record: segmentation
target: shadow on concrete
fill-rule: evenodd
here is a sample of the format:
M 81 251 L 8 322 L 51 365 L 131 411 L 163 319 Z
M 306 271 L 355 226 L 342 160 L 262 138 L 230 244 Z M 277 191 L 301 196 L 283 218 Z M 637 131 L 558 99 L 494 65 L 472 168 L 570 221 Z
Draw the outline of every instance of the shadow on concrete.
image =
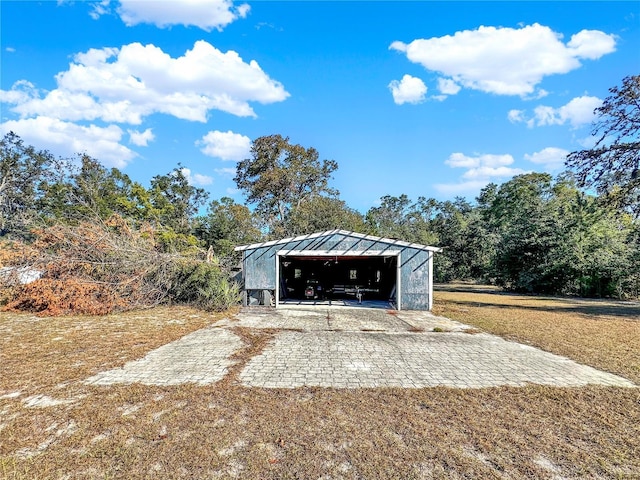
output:
M 357 307 L 362 308 L 381 309 L 392 310 L 396 308 L 389 302 L 377 300 L 363 300 L 361 303 L 356 300 L 346 299 L 324 300 L 296 300 L 288 299 L 279 301 L 279 306 L 321 306 L 344 307 L 348 307 L 352 308 Z

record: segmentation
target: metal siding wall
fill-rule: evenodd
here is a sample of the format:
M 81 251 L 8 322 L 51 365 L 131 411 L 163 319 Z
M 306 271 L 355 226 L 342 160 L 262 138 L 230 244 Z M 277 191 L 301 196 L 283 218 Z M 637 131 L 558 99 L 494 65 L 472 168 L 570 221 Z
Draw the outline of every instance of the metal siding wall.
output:
M 396 250 L 400 248 L 392 244 L 334 234 L 329 236 L 284 243 L 245 251 L 244 274 L 246 290 L 276 290 L 276 252 L 282 250 L 341 250 L 359 252 L 370 250 Z M 428 264 L 430 252 L 412 248 L 401 247 L 401 295 L 402 309 L 423 310 L 429 310 L 429 275 Z
M 271 247 L 265 247 L 246 251 L 244 264 L 245 270 L 244 276 L 245 280 L 245 290 L 260 290 L 262 289 L 271 290 L 275 289 L 276 278 L 275 271 L 275 256 L 277 249 L 276 245 Z
M 402 250 L 401 280 L 402 288 L 401 295 L 402 309 L 419 310 L 429 310 L 429 271 L 428 267 L 429 255 L 428 251 L 407 248 Z

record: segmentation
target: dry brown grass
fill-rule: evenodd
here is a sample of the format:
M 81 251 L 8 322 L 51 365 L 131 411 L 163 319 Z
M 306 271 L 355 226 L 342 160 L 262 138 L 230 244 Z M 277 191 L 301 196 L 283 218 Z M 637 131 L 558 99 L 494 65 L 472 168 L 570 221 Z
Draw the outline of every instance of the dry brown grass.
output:
M 112 368 L 217 319 L 211 315 L 185 309 L 166 309 L 100 318 L 37 318 L 26 315 L 0 313 L 0 479 L 57 479 L 238 478 L 261 479 L 314 478 L 544 478 L 637 478 L 640 471 L 640 392 L 636 389 L 592 387 L 567 389 L 538 386 L 465 390 L 444 388 L 343 390 L 311 388 L 289 390 L 248 388 L 238 385 L 235 376 L 242 365 L 266 346 L 275 332 L 236 328 L 246 347 L 235 355 L 237 364 L 223 381 L 211 386 L 152 387 L 139 385 L 101 387 L 84 385 L 81 380 L 101 370 Z M 437 302 L 452 311 L 471 308 L 503 314 L 513 308 L 510 296 L 501 296 L 485 307 L 467 305 L 467 293 L 453 294 L 439 292 Z M 597 320 L 583 319 L 584 313 L 554 312 L 575 317 L 575 329 L 592 320 L 609 326 L 609 321 L 632 321 L 616 315 Z M 36 394 L 70 402 L 46 407 L 31 407 L 24 401 Z M 514 321 L 510 335 L 525 335 Z M 616 354 L 601 356 L 617 364 Z M 520 314 L 531 312 L 525 301 Z
M 618 374 L 640 385 L 640 302 L 516 295 L 503 293 L 490 287 L 461 285 L 446 285 L 437 290 L 435 296 L 434 313 L 475 326 L 488 332 L 535 346 L 609 372 Z
M 0 312 L 0 392 L 21 391 L 25 394 L 56 386 L 63 383 L 82 380 L 101 371 L 121 366 L 128 361 L 141 357 L 148 352 L 213 322 L 221 318 L 221 314 L 213 314 L 186 307 L 164 307 L 116 315 L 94 316 L 40 317 L 30 314 L 10 312 Z

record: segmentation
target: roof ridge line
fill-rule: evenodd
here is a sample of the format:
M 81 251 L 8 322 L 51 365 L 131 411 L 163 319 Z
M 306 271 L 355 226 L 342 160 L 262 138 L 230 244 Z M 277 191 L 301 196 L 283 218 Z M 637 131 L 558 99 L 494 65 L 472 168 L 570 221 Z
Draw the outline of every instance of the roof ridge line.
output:
M 335 234 L 339 234 L 352 237 L 379 242 L 388 243 L 405 247 L 438 252 L 443 250 L 439 247 L 429 246 L 416 243 L 407 242 L 402 240 L 376 236 L 340 229 L 334 229 L 325 231 L 274 240 L 245 245 L 236 246 L 233 251 L 241 251 L 248 250 L 292 242 L 307 240 Z

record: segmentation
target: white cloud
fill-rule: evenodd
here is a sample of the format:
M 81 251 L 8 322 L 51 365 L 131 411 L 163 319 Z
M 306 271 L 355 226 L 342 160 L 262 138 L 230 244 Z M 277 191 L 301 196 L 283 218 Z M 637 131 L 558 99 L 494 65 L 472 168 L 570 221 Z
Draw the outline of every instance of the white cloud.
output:
M 182 168 L 181 171 L 184 176 L 187 180 L 190 185 L 200 186 L 204 186 L 209 185 L 213 183 L 213 179 L 212 177 L 196 173 L 192 173 L 190 169 L 186 168 Z
M 508 112 L 508 118 L 511 123 L 525 122 L 524 111 L 522 110 L 513 109 Z
M 157 46 L 134 43 L 118 48 L 91 49 L 75 55 L 68 69 L 56 75 L 57 88 L 47 92 L 39 90 L 28 80 L 20 80 L 14 83 L 10 90 L 0 90 L 0 102 L 19 117 L 4 125 L 11 125 L 25 139 L 63 155 L 85 152 L 110 166 L 124 167 L 137 154 L 120 143 L 124 132 L 117 124 L 140 125 L 148 115 L 162 113 L 186 120 L 206 122 L 211 111 L 218 110 L 239 116 L 256 116 L 249 102 L 266 104 L 285 100 L 289 95 L 280 83 L 270 78 L 254 60 L 246 62 L 234 51 L 222 52 L 205 41 L 199 41 L 181 57 L 173 58 Z M 213 138 L 210 145 L 205 145 L 208 154 L 214 154 L 225 160 L 233 160 L 249 152 L 250 139 L 237 134 L 217 132 L 223 137 Z M 129 141 L 132 145 L 145 146 L 155 138 L 151 129 L 129 129 Z M 107 123 L 99 126 L 93 123 L 98 121 Z M 207 182 L 206 178 L 201 176 L 199 182 Z
M 16 49 L 12 47 L 6 47 L 5 50 L 6 51 L 10 53 L 15 53 L 16 51 Z
M 507 179 L 519 174 L 526 173 L 526 171 L 519 168 L 510 167 L 514 162 L 513 156 L 506 154 L 486 154 L 470 157 L 458 152 L 450 155 L 445 164 L 453 168 L 463 168 L 467 170 L 461 175 L 461 181 L 456 183 L 433 185 L 437 190 L 444 194 L 459 194 L 476 192 L 495 179 Z
M 480 162 L 478 158 L 468 157 L 461 153 L 453 153 L 446 161 L 445 159 L 445 164 L 451 167 L 456 168 L 470 168 L 475 167 L 480 165 Z
M 88 14 L 95 20 L 99 19 L 100 16 L 111 13 L 109 6 L 110 4 L 110 0 L 103 0 L 92 4 L 91 3 L 92 9 Z
M 15 104 L 12 110 L 23 118 L 40 115 L 72 121 L 99 119 L 108 122 L 140 124 L 146 116 L 156 113 L 163 113 L 185 120 L 206 122 L 209 110 L 220 110 L 238 116 L 256 116 L 248 102 L 272 103 L 285 100 L 289 95 L 280 83 L 269 78 L 255 61 L 245 62 L 234 50 L 223 53 L 205 41 L 199 41 L 181 57 L 173 58 L 156 46 L 134 43 L 118 48 L 93 49 L 76 55 L 68 70 L 56 74 L 58 88 L 49 92 L 43 97 L 33 92 L 21 97 L 10 97 L 10 93 L 19 90 L 16 83 L 9 92 L 0 92 L 3 101 Z
M 508 154 L 499 155 L 491 154 L 486 154 L 474 157 L 470 157 L 458 152 L 451 154 L 449 158 L 444 163 L 454 168 L 464 168 L 495 167 L 499 167 L 511 165 L 514 161 L 513 157 Z
M 438 89 L 442 94 L 447 95 L 455 95 L 463 88 L 454 81 L 450 79 L 442 78 L 438 78 Z
M 225 167 L 223 168 L 219 168 L 214 170 L 216 174 L 217 174 L 223 177 L 232 178 L 236 175 L 236 168 Z
M 439 192 L 446 195 L 454 195 L 471 194 L 479 191 L 490 182 L 488 181 L 466 181 L 468 182 L 463 182 L 448 184 L 435 184 L 434 188 Z
M 398 41 L 392 43 L 389 48 L 406 54 L 409 60 L 441 75 L 443 79 L 454 81 L 457 85 L 493 94 L 526 96 L 534 94 L 536 87 L 546 76 L 566 73 L 580 67 L 583 59 L 595 60 L 615 50 L 616 37 L 599 31 L 584 30 L 572 36 L 567 44 L 562 42 L 562 35 L 538 23 L 517 29 L 482 26 L 475 30 L 458 31 L 453 35 L 414 40 L 408 44 Z
M 152 24 L 160 28 L 168 28 L 175 25 L 194 26 L 209 32 L 215 29 L 219 31 L 237 19 L 246 17 L 250 9 L 248 4 L 234 6 L 232 0 L 158 0 L 154 1 L 132 0 L 121 0 L 116 3 L 116 12 L 127 26 L 132 26 L 143 23 Z M 90 16 L 96 20 L 103 15 L 111 13 L 110 0 L 104 0 L 94 4 Z
M 570 152 L 561 148 L 551 147 L 547 147 L 540 151 L 532 154 L 525 154 L 523 158 L 533 163 L 543 166 L 546 170 L 553 171 L 557 171 L 563 168 L 566 157 Z
M 595 146 L 598 139 L 598 137 L 591 135 L 590 136 L 582 138 L 576 139 L 576 142 L 584 149 L 591 149 Z
M 201 146 L 201 151 L 206 155 L 213 157 L 219 158 L 226 161 L 240 161 L 249 156 L 251 148 L 251 141 L 249 137 L 238 134 L 231 131 L 223 132 L 217 130 L 208 132 L 201 140 L 196 142 L 196 145 Z
M 602 100 L 596 97 L 590 96 L 581 96 L 573 99 L 565 105 L 557 109 L 541 106 L 534 109 L 537 125 L 560 125 L 568 123 L 574 127 L 578 127 L 592 122 L 595 117 L 594 110 L 602 105 Z
M 541 105 L 535 108 L 532 117 L 527 118 L 524 111 L 518 110 L 511 110 L 508 114 L 509 120 L 514 123 L 521 122 L 526 122 L 529 127 L 537 126 L 560 125 L 569 124 L 574 128 L 589 124 L 595 119 L 594 110 L 602 105 L 602 100 L 596 97 L 590 96 L 581 96 L 573 99 L 564 106 L 557 108 Z
M 212 177 L 196 173 L 192 176 L 195 185 L 209 185 L 213 183 L 213 179 Z
M 137 0 L 120 0 L 120 6 L 117 10 L 122 20 L 127 26 L 131 26 L 142 23 L 148 23 L 153 24 L 160 28 L 165 28 L 174 25 L 195 26 L 209 32 L 213 29 L 221 30 L 229 24 L 239 18 L 245 18 L 250 9 L 247 3 L 234 8 L 232 0 L 194 0 L 184 1 L 168 0 L 152 2 L 148 2 Z
M 19 104 L 27 102 L 38 95 L 38 93 L 35 87 L 32 83 L 25 80 L 19 80 L 13 84 L 10 90 L 0 90 L 0 103 Z
M 137 146 L 147 146 L 149 142 L 154 140 L 155 136 L 153 133 L 151 128 L 147 128 L 144 132 L 140 132 L 136 130 L 128 130 L 130 137 L 130 142 Z
M 124 132 L 117 126 L 99 127 L 94 125 L 82 126 L 48 117 L 39 116 L 34 118 L 6 121 L 0 125 L 0 131 L 3 135 L 9 131 L 15 132 L 27 144 L 36 145 L 41 148 L 56 152 L 56 154 L 65 157 L 69 157 L 79 153 L 85 153 L 109 167 L 123 168 L 136 156 L 135 152 L 120 144 Z
M 391 81 L 388 86 L 392 93 L 394 101 L 398 106 L 406 103 L 416 104 L 424 101 L 427 90 L 427 88 L 422 80 L 407 74 L 400 81 L 396 80 Z
M 567 46 L 574 51 L 577 57 L 594 60 L 600 58 L 603 54 L 615 51 L 615 44 L 616 40 L 615 36 L 606 34 L 600 31 L 594 30 L 584 30 L 572 36 Z
M 545 90 L 540 88 L 531 96 L 527 96 L 523 98 L 526 100 L 537 100 L 545 97 L 549 95 L 549 92 Z
M 524 173 L 524 170 L 517 168 L 512 168 L 503 166 L 499 167 L 481 166 L 467 170 L 461 177 L 465 179 L 481 179 L 502 178 L 510 178 L 518 174 Z

